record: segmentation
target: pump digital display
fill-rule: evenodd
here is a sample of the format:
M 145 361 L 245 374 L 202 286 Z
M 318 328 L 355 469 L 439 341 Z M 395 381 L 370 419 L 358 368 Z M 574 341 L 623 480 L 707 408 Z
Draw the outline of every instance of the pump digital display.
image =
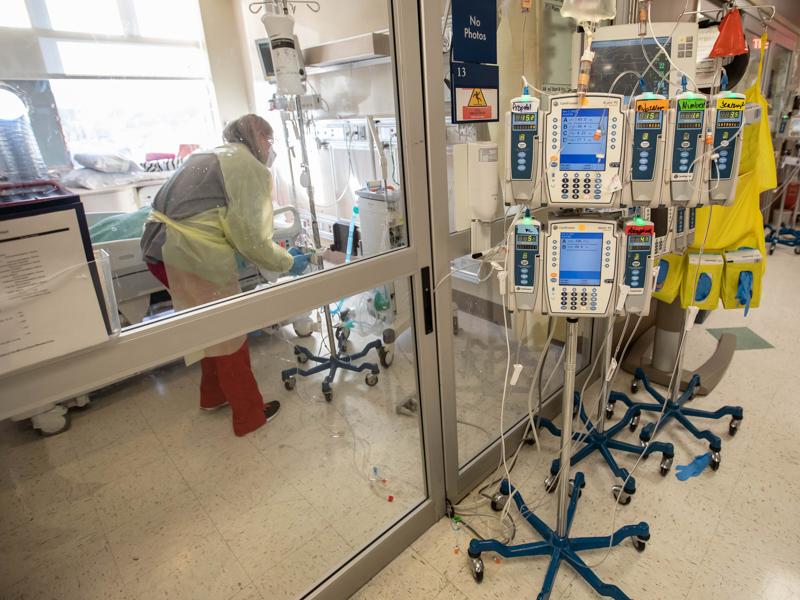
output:
M 533 130 L 537 129 L 538 119 L 538 113 L 535 112 L 531 113 L 512 113 L 512 129 L 517 131 L 524 130 Z
M 718 111 L 717 115 L 718 119 L 722 120 L 731 119 L 739 119 L 740 113 L 742 111 Z
M 559 154 L 561 171 L 604 171 L 607 139 L 608 117 L 608 109 L 564 109 L 561 113 L 561 137 L 563 145 Z M 594 139 L 599 130 L 599 139 Z
M 636 113 L 636 129 L 656 129 L 661 128 L 663 111 L 642 111 Z
M 538 250 L 538 236 L 530 235 L 516 235 L 516 248 L 524 250 Z
M 678 118 L 677 129 L 697 129 L 702 127 L 703 111 L 678 111 Z
M 603 238 L 603 233 L 580 233 L 562 232 L 561 237 L 559 285 L 600 285 L 601 277 Z
M 636 244 L 650 244 L 650 236 L 629 236 L 629 242 L 631 245 Z
M 614 93 L 623 93 L 625 105 L 629 102 L 631 94 L 641 93 L 637 73 L 645 73 L 644 77 L 647 91 L 670 97 L 671 89 L 668 76 L 671 67 L 667 58 L 660 50 L 652 37 L 638 38 L 624 40 L 594 41 L 591 48 L 595 54 L 594 65 L 590 77 L 588 88 L 590 92 L 609 93 L 619 75 L 619 80 L 614 87 Z M 659 36 L 658 41 L 665 49 L 667 53 L 671 53 L 673 39 Z M 651 59 L 654 63 L 649 67 Z

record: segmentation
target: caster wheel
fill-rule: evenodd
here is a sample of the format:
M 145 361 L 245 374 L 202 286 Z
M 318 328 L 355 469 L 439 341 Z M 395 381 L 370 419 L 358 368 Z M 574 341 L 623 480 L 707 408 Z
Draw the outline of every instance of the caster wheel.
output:
M 634 547 L 635 547 L 638 552 L 644 552 L 646 548 L 646 542 L 639 539 L 634 539 L 633 542 Z
M 638 427 L 640 419 L 641 413 L 635 413 L 631 418 L 629 424 L 629 428 L 631 432 L 635 431 Z
M 375 373 L 370 373 L 366 375 L 365 380 L 366 384 L 371 387 L 371 386 L 375 386 L 378 382 L 378 377 Z
M 800 254 L 800 246 L 796 246 L 794 249 L 794 253 L 796 254 Z
M 729 427 L 729 435 L 733 437 L 736 435 L 739 429 L 742 419 L 732 418 Z
M 556 488 L 556 476 L 552 475 L 545 479 L 545 486 L 547 493 L 553 493 Z
M 347 346 L 348 348 L 347 341 L 345 340 L 343 341 L 342 341 L 340 345 L 340 349 L 341 353 L 347 353 Z
M 297 363 L 303 365 L 301 364 L 306 364 L 308 361 L 308 356 L 302 353 L 301 353 L 296 356 Z
M 691 394 L 690 395 L 690 399 L 695 399 L 699 393 L 699 384 L 694 387 Z
M 770 247 L 769 250 L 769 255 L 773 255 L 774 253 L 775 248 L 774 247 Z
M 660 472 L 662 476 L 666 476 L 669 472 L 671 468 L 673 462 L 673 458 L 664 456 L 662 459 L 660 466 Z
M 477 557 L 470 557 L 470 569 L 472 573 L 473 577 L 477 583 L 481 583 L 483 581 L 484 569 L 484 565 L 482 560 L 479 556 Z
M 314 331 L 314 321 L 308 317 L 303 319 L 299 319 L 292 324 L 292 329 L 294 329 L 294 334 L 298 337 L 304 338 L 310 336 Z
M 639 379 L 634 379 L 631 383 L 631 391 L 632 395 L 637 393 L 639 389 L 640 381 Z
M 384 368 L 388 368 L 393 363 L 394 355 L 394 350 L 388 350 L 384 347 L 378 348 L 378 352 L 380 363 Z
M 491 509 L 496 512 L 499 512 L 503 510 L 509 497 L 498 491 L 492 496 L 491 503 Z
M 286 390 L 291 391 L 295 389 L 296 383 L 296 379 L 293 377 L 289 377 L 288 379 L 284 380 L 284 385 L 286 389 Z
M 323 392 L 324 397 L 326 402 L 330 403 L 332 400 L 333 399 L 333 395 L 332 391 L 327 391 L 329 392 Z
M 616 485 L 612 487 L 612 493 L 616 500 L 620 505 L 626 506 L 630 504 L 632 500 L 632 494 L 626 491 L 620 485 Z
M 720 452 L 716 451 L 711 451 L 711 459 L 709 464 L 712 470 L 715 471 L 719 470 L 721 462 L 721 457 Z
M 607 420 L 609 420 L 613 418 L 614 412 L 614 406 L 611 404 L 607 404 L 606 407 L 605 416 Z
M 569 485 L 569 496 L 572 497 L 574 493 L 574 480 L 570 480 Z M 578 498 L 582 497 L 582 492 L 580 488 L 578 490 Z M 581 488 L 583 487 L 582 485 Z

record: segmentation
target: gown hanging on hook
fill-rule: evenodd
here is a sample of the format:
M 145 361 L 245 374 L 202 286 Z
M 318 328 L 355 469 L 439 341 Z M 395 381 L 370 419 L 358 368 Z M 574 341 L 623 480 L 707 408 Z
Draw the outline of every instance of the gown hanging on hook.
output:
M 719 26 L 719 35 L 709 56 L 712 58 L 734 56 L 748 53 L 748 50 L 742 26 L 739 9 L 735 8 L 727 14 L 726 14 Z

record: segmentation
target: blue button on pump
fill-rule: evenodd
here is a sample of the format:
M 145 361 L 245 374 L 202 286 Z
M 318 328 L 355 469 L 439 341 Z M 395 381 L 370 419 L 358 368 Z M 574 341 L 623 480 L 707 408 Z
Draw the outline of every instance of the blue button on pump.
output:
M 524 158 L 520 158 L 517 160 L 518 164 L 523 165 L 527 162 L 526 161 Z
M 684 172 L 687 171 L 688 171 L 688 165 L 680 165 L 679 169 Z
M 522 273 L 524 274 L 529 272 L 529 269 L 525 268 L 521 268 L 523 269 L 520 269 L 520 273 Z
M 646 164 L 641 164 L 643 165 L 639 165 L 638 169 L 643 172 L 646 171 L 647 171 L 648 167 Z
M 721 156 L 726 156 L 728 155 L 728 151 L 727 150 L 723 150 L 719 152 L 720 157 Z
M 523 158 L 526 157 L 526 152 L 518 152 L 517 155 L 519 158 Z
M 680 156 L 685 158 L 688 157 L 689 157 L 689 152 L 684 151 L 680 153 Z
M 640 158 L 639 160 L 639 164 L 644 165 L 648 164 L 648 162 L 649 162 L 647 158 Z
M 640 157 L 645 158 L 649 156 L 649 152 L 647 151 L 643 151 L 641 152 L 640 153 Z
M 680 159 L 680 164 L 685 165 L 689 162 L 687 158 L 684 158 Z
M 518 171 L 524 171 L 525 169 L 525 165 L 523 164 L 519 165 L 517 166 Z
M 727 165 L 725 164 L 721 164 L 717 166 L 719 167 L 719 169 L 723 171 L 727 169 Z
M 724 157 L 722 157 L 718 159 L 718 162 L 724 164 L 725 162 L 726 164 L 728 159 Z

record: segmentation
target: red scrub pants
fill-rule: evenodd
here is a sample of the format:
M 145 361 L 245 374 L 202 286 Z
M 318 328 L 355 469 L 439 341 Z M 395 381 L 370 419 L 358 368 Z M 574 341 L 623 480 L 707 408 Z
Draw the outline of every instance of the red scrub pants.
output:
M 229 403 L 233 413 L 233 429 L 236 436 L 243 436 L 257 429 L 266 423 L 263 399 L 252 371 L 248 344 L 246 340 L 234 354 L 204 358 L 200 360 L 202 375 L 200 389 L 200 407 L 206 409 L 212 409 Z M 150 271 L 169 290 L 169 285 L 164 263 L 160 262 L 155 264 L 147 263 Z

